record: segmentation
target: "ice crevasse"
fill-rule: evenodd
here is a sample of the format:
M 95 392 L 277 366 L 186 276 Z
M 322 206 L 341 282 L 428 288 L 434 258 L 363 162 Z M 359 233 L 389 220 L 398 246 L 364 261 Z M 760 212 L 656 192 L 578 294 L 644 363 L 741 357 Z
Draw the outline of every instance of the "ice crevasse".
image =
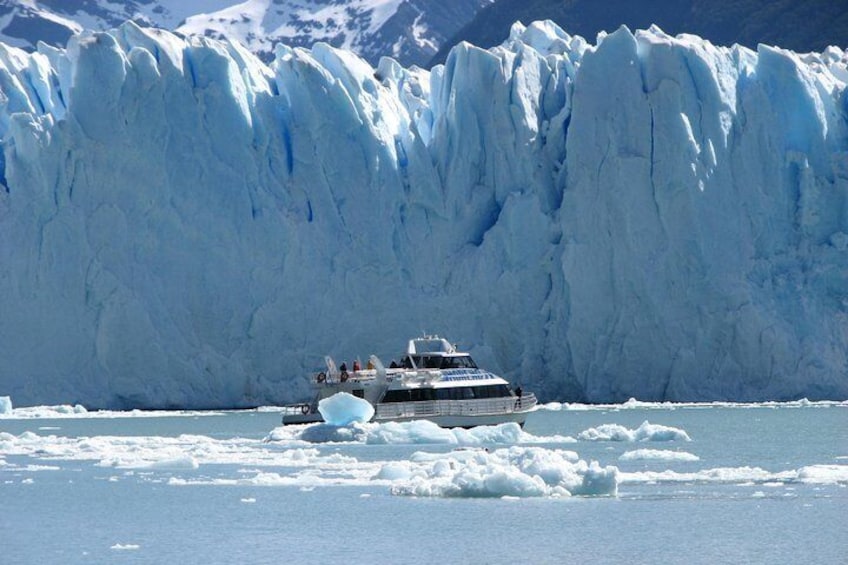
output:
M 489 367 L 547 399 L 593 401 L 648 400 L 848 399 L 848 53 L 836 48 L 800 55 L 774 47 L 720 47 L 693 36 L 670 37 L 657 28 L 633 32 L 623 27 L 590 43 L 547 22 L 514 26 L 507 42 L 491 51 L 460 43 L 442 65 L 427 71 L 383 59 L 376 70 L 351 53 L 317 43 L 310 51 L 279 45 L 269 66 L 238 45 L 126 24 L 110 32 L 73 37 L 64 50 L 42 45 L 33 55 L 0 44 L 0 392 L 18 405 L 78 402 L 90 407 L 218 407 L 284 402 L 306 396 L 304 374 L 319 367 L 325 353 L 348 359 L 375 353 L 388 358 L 422 330 L 445 334 Z

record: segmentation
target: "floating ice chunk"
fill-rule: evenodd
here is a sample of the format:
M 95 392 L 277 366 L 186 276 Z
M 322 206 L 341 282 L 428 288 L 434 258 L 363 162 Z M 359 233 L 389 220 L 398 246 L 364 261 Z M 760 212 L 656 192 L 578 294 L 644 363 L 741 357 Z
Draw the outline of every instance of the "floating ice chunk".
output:
M 136 544 L 122 544 L 118 543 L 111 546 L 110 549 L 114 550 L 123 551 L 132 550 L 136 550 L 140 549 L 140 546 Z
M 693 454 L 685 452 L 665 450 L 641 449 L 638 450 L 628 451 L 622 454 L 619 458 L 620 461 L 652 460 L 669 461 L 700 461 L 699 457 Z
M 143 466 L 140 468 L 159 470 L 191 470 L 199 468 L 199 462 L 193 457 L 188 455 L 158 460 Z
M 461 443 L 453 430 L 439 427 L 436 423 L 424 420 L 408 422 L 387 422 L 370 429 L 366 437 L 366 443 L 373 444 L 456 444 Z
M 383 480 L 392 481 L 409 480 L 413 474 L 412 466 L 406 462 L 389 462 L 382 466 L 377 474 L 373 478 L 376 480 Z
M 12 414 L 12 404 L 10 396 L 0 396 L 0 414 Z
M 586 495 L 617 495 L 618 471 L 617 467 L 602 467 L 596 462 L 589 463 L 576 459 L 576 453 L 532 447 L 513 447 L 490 451 L 484 449 L 456 451 L 446 454 L 415 454 L 411 461 L 419 465 L 418 470 L 411 471 L 411 477 L 392 487 L 391 492 L 396 495 L 450 497 L 522 497 Z M 384 467 L 378 476 L 387 477 L 400 474 L 400 469 Z
M 367 422 L 374 416 L 374 408 L 368 401 L 356 397 L 348 393 L 340 392 L 319 401 L 318 409 L 327 424 L 337 426 L 346 426 L 355 422 Z
M 798 470 L 797 477 L 800 482 L 814 484 L 848 484 L 848 465 L 811 465 L 803 467 Z
M 432 422 L 424 420 L 400 423 L 390 422 L 370 427 L 365 441 L 370 444 L 380 444 L 384 443 L 399 444 L 448 444 L 471 445 L 496 444 L 513 444 L 532 441 L 535 437 L 522 431 L 519 425 L 515 423 L 507 423 L 494 426 L 480 426 L 469 429 L 456 428 L 452 429 L 442 428 Z
M 588 466 L 578 471 L 578 475 L 582 477 L 581 483 L 571 489 L 571 494 L 582 496 L 602 496 L 617 495 L 618 477 L 618 468 L 613 466 L 602 467 L 597 461 L 592 461 Z M 585 466 L 585 461 L 578 462 Z
M 673 441 L 677 440 L 692 441 L 685 431 L 680 429 L 661 425 L 651 424 L 646 420 L 638 429 L 632 430 L 617 424 L 606 424 L 585 430 L 578 435 L 578 439 L 584 441 L 620 441 L 624 442 L 647 441 Z
M 730 484 L 757 483 L 761 484 L 776 479 L 776 475 L 758 467 L 746 467 L 708 469 L 687 473 L 683 473 L 670 470 L 636 472 L 632 473 L 622 472 L 620 479 L 622 484 L 671 483 L 687 482 L 692 483 L 725 483 Z
M 543 404 L 537 405 L 537 410 L 560 411 L 564 408 L 563 403 L 558 402 L 550 402 Z
M 500 444 L 539 443 L 570 443 L 575 442 L 574 438 L 563 436 L 537 436 L 524 432 L 517 423 L 506 423 L 495 426 L 480 426 L 470 429 L 447 429 L 427 420 L 418 420 L 407 422 L 364 423 L 355 422 L 345 426 L 326 424 L 316 424 L 308 426 L 284 426 L 275 429 L 266 437 L 266 441 L 306 441 L 311 443 L 352 442 L 376 445 L 383 444 L 413 444 L 483 445 Z
M 361 424 L 355 422 L 347 425 L 317 424 L 305 427 L 297 433 L 296 437 L 300 440 L 312 443 L 333 443 L 344 442 L 365 443 L 366 435 L 366 431 Z M 271 437 L 275 437 L 273 431 Z

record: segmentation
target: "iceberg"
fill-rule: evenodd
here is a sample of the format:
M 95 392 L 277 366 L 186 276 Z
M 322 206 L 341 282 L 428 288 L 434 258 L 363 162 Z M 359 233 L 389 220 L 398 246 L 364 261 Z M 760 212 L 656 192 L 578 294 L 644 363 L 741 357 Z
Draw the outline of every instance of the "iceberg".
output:
M 215 408 L 288 403 L 308 396 L 305 374 L 320 366 L 322 356 L 391 355 L 399 340 L 425 329 L 459 337 L 478 360 L 545 399 L 578 402 L 835 399 L 848 399 L 848 95 L 848 53 L 838 48 L 805 55 L 763 45 L 756 50 L 717 46 L 694 36 L 622 28 L 589 42 L 546 22 L 514 26 L 506 43 L 489 51 L 459 43 L 443 64 L 428 71 L 382 59 L 376 69 L 356 55 L 318 43 L 309 50 L 278 45 L 269 65 L 237 43 L 177 35 L 128 23 L 114 30 L 72 37 L 64 50 L 41 45 L 34 54 L 0 44 L 0 394 L 15 397 L 16 406 L 76 404 L 92 408 Z
M 370 421 L 374 414 L 374 408 L 368 401 L 356 397 L 346 392 L 340 392 L 319 401 L 318 410 L 326 423 L 326 425 L 339 427 L 348 426 L 354 423 L 364 423 Z

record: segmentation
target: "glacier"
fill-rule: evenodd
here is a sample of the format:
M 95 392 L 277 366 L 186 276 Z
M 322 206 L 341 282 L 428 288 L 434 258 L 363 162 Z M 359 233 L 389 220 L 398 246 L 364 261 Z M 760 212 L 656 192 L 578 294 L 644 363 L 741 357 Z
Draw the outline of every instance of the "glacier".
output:
M 114 30 L 72 37 L 64 50 L 41 44 L 33 54 L 0 43 L 0 393 L 19 405 L 78 403 L 91 408 L 240 407 L 300 400 L 308 395 L 307 373 L 319 369 L 325 354 L 348 360 L 374 353 L 388 359 L 421 331 L 438 332 L 543 400 L 615 402 L 633 397 L 648 401 L 846 399 L 848 389 L 848 52 L 833 47 L 821 53 L 798 54 L 775 47 L 722 47 L 693 36 L 670 37 L 657 28 L 601 34 L 593 44 L 548 22 L 514 25 L 508 41 L 490 51 L 459 43 L 443 65 L 427 71 L 383 58 L 375 68 L 351 53 L 318 43 L 308 50 L 277 45 L 273 62 L 265 64 L 236 42 L 175 35 L 129 22 Z

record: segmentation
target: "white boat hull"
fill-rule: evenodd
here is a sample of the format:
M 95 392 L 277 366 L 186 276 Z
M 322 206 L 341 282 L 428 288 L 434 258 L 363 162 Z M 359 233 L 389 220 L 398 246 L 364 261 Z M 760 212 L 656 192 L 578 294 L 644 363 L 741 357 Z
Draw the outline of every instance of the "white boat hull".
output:
M 382 422 L 405 422 L 423 419 L 434 422 L 441 427 L 448 428 L 453 428 L 458 427 L 465 428 L 469 428 L 477 426 L 493 426 L 513 422 L 518 423 L 522 428 L 530 411 L 526 412 L 515 412 L 508 414 L 484 415 L 455 415 L 431 416 L 424 418 L 414 416 L 383 419 L 378 420 L 374 419 L 371 421 Z
M 417 420 L 429 420 L 445 428 L 459 427 L 468 428 L 478 426 L 490 426 L 513 422 L 522 426 L 537 402 L 533 394 L 522 395 L 520 400 L 513 398 L 478 400 L 408 402 L 400 403 L 381 403 L 377 404 L 372 422 L 405 422 Z M 323 422 L 321 414 L 313 409 L 314 405 L 303 404 L 286 407 L 283 417 L 283 424 L 305 424 Z

